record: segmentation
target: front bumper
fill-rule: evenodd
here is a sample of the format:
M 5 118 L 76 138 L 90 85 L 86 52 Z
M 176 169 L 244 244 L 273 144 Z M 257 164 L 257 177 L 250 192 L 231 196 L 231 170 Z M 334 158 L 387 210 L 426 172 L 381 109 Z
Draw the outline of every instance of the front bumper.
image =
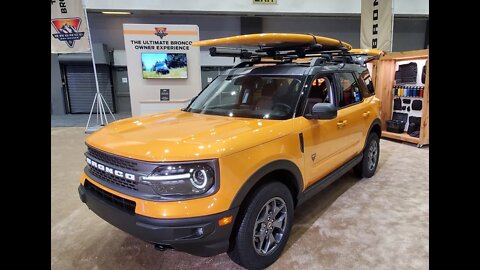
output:
M 138 238 L 150 243 L 157 244 L 165 246 L 199 256 L 213 256 L 227 251 L 232 228 L 238 211 L 238 207 L 218 214 L 200 217 L 172 219 L 162 219 L 146 217 L 126 210 L 113 202 L 105 193 L 100 193 L 89 185 L 87 189 L 81 184 L 78 189 L 81 200 L 94 212 L 103 219 L 118 228 Z M 218 226 L 218 220 L 228 216 L 233 216 L 233 220 L 230 224 L 223 226 Z

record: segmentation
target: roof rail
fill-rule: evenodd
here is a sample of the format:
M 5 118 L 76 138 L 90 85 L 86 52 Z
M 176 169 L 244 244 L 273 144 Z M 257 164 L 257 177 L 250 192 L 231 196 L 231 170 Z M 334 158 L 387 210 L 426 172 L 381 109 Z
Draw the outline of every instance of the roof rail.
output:
M 250 67 L 256 64 L 280 64 L 285 62 L 273 61 L 269 61 L 251 60 L 253 61 L 249 61 L 241 62 L 233 67 L 236 68 Z
M 367 62 L 379 57 L 379 53 L 372 56 L 372 53 L 360 50 L 355 50 L 349 51 L 345 49 L 328 50 L 320 48 L 322 46 L 313 46 L 309 45 L 308 47 L 297 46 L 261 48 L 256 50 L 250 50 L 239 48 L 211 47 L 209 50 L 211 56 L 230 57 L 239 58 L 243 60 L 248 60 L 237 65 L 234 67 L 241 67 L 252 66 L 259 63 L 274 64 L 290 63 L 294 60 L 300 59 L 311 58 L 310 62 L 310 66 L 315 66 L 327 63 L 346 63 L 363 65 Z
M 322 56 L 312 58 L 310 62 L 310 66 L 317 66 L 327 62 L 330 62 L 332 60 L 332 56 L 330 54 L 326 54 L 324 55 L 320 55 Z

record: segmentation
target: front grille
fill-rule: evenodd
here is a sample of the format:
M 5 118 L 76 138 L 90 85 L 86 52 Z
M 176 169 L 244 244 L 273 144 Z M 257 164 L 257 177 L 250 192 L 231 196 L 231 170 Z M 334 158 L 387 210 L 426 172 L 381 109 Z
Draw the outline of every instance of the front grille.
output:
M 131 215 L 135 215 L 135 210 L 136 204 L 135 202 L 118 196 L 110 193 L 104 190 L 99 188 L 85 179 L 84 185 L 85 189 L 89 191 L 95 196 L 105 202 Z
M 130 189 L 139 191 L 138 190 L 137 183 L 134 181 L 127 179 L 122 178 L 100 170 L 94 167 L 89 166 L 89 170 L 91 174 L 101 180 L 117 185 Z
M 107 154 L 91 147 L 88 147 L 88 153 L 93 157 L 108 164 L 109 164 L 126 169 L 134 171 L 138 171 L 137 166 L 137 162 L 136 162 L 119 157 Z

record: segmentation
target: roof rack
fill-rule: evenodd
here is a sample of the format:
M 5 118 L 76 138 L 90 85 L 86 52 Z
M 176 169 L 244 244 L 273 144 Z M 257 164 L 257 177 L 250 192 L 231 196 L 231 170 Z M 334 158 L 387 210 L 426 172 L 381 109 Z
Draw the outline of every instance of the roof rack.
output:
M 241 59 L 249 59 L 261 57 L 271 57 L 274 59 L 282 60 L 286 58 L 303 58 L 310 54 L 327 53 L 332 52 L 342 52 L 346 53 L 349 51 L 345 48 L 340 50 L 333 50 L 327 46 L 323 46 L 319 44 L 307 44 L 303 45 L 288 46 L 272 47 L 262 47 L 258 49 L 254 50 L 249 50 L 240 48 L 220 47 L 211 47 L 209 50 L 211 56 L 238 57 Z
M 262 48 L 255 50 L 249 50 L 241 48 L 219 47 L 211 47 L 209 50 L 211 56 L 228 57 L 237 57 L 243 60 L 247 60 L 235 66 L 237 68 L 251 66 L 262 63 L 263 64 L 275 64 L 290 63 L 294 60 L 300 59 L 311 58 L 310 66 L 316 66 L 328 63 L 341 63 L 358 64 L 363 66 L 367 62 L 377 57 L 375 56 L 371 56 L 364 52 L 350 52 L 345 49 L 333 50 L 323 47 L 318 44 L 313 44 L 313 46 L 309 44 L 308 46 L 293 46 Z

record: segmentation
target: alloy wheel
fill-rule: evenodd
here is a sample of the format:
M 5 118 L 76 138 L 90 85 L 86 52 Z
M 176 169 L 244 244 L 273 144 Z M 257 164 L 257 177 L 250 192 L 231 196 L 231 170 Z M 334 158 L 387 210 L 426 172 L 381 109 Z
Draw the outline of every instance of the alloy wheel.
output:
M 257 216 L 254 227 L 253 236 L 253 244 L 257 253 L 262 256 L 266 256 L 272 253 L 278 246 L 284 236 L 287 222 L 287 209 L 285 201 L 279 197 L 274 197 L 265 203 Z

